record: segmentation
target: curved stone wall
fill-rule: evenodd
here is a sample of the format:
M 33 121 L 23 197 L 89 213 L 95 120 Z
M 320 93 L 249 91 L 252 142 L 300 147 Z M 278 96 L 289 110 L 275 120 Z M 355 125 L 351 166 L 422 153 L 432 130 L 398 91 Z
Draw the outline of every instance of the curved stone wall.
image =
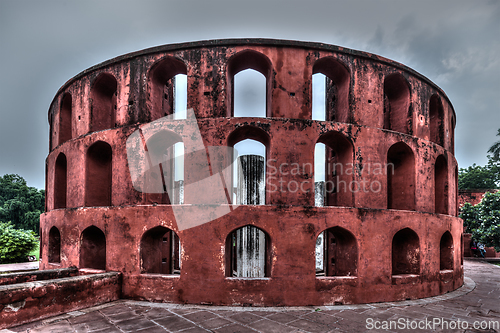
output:
M 453 155 L 455 112 L 445 93 L 424 76 L 403 65 L 375 55 L 325 44 L 254 39 L 209 41 L 162 46 L 118 57 L 93 67 L 72 78 L 58 92 L 49 110 L 50 151 L 46 164 L 46 213 L 41 216 L 41 269 L 73 266 L 124 273 L 122 297 L 180 303 L 244 305 L 330 305 L 403 300 L 432 296 L 454 290 L 463 284 L 462 247 L 462 222 L 457 216 L 457 164 Z M 246 139 L 255 140 L 265 151 L 264 197 L 252 202 L 238 198 L 234 164 L 241 163 L 232 149 Z M 255 117 L 238 117 L 234 109 L 236 75 L 249 68 L 263 75 L 265 105 Z M 326 76 L 324 119 L 313 121 L 313 73 Z M 176 89 L 181 89 L 174 77 L 186 74 L 187 116 L 180 116 L 176 106 Z M 322 185 L 315 177 L 315 162 L 326 166 Z M 320 160 L 315 153 L 319 144 L 324 145 L 325 154 Z M 241 267 L 253 264 L 252 273 Z M 176 162 L 181 150 L 183 163 Z

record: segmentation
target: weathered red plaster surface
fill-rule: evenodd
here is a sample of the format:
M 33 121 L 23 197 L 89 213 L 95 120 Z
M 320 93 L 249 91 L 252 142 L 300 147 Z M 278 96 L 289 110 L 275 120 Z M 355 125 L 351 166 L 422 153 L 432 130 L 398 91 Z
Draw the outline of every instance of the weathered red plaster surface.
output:
M 453 154 L 455 116 L 452 105 L 440 88 L 418 73 L 398 63 L 367 53 L 321 44 L 266 40 L 231 40 L 169 45 L 126 55 L 88 69 L 71 80 L 60 89 L 48 112 L 51 127 L 50 152 L 47 161 L 47 212 L 41 216 L 42 248 L 42 269 L 50 268 L 48 252 L 58 248 L 48 244 L 50 231 L 54 226 L 60 232 L 60 267 L 82 266 L 82 243 L 86 251 L 95 244 L 105 256 L 105 270 L 123 272 L 122 297 L 180 303 L 278 305 L 344 304 L 401 300 L 433 296 L 458 288 L 463 282 L 461 241 L 462 221 L 457 216 L 457 164 Z M 241 139 L 251 138 L 265 144 L 267 162 L 284 167 L 277 173 L 268 165 L 265 205 L 237 207 L 230 213 L 200 226 L 192 220 L 192 228 L 179 228 L 170 205 L 153 203 L 153 197 L 134 189 L 127 159 L 126 140 L 138 129 L 168 112 L 171 90 L 168 81 L 159 95 L 156 78 L 185 72 L 188 76 L 188 108 L 193 108 L 197 119 L 180 123 L 176 120 L 166 121 L 184 143 L 186 152 L 193 148 L 193 128 L 199 128 L 205 147 L 232 146 Z M 334 202 L 345 206 L 314 207 L 314 171 L 292 174 L 288 168 L 294 163 L 314 165 L 314 145 L 321 141 L 334 150 L 347 149 L 345 154 L 358 169 L 390 161 L 402 166 L 391 179 L 385 172 L 354 172 L 350 180 L 380 184 L 378 191 L 357 191 L 338 195 Z M 257 226 L 269 236 L 269 274 L 261 279 L 227 277 L 227 237 L 233 230 L 248 225 Z M 319 233 L 334 226 L 347 231 L 355 240 L 357 261 L 355 275 L 317 277 L 315 273 L 315 244 Z M 159 226 L 173 230 L 179 237 L 182 250 L 180 275 L 146 273 L 141 270 L 141 239 L 146 231 Z M 267 118 L 232 117 L 232 74 L 246 67 L 260 71 L 267 79 Z M 337 103 L 330 112 L 336 120 L 312 121 L 312 74 L 320 71 L 335 81 Z M 393 237 L 412 234 L 413 274 L 395 274 L 393 267 Z M 208 214 L 208 207 L 197 205 L 202 197 L 210 196 L 210 189 L 192 189 L 185 187 L 184 204 L 177 208 L 192 216 Z M 198 155 L 193 154 L 184 162 L 185 182 L 202 179 L 208 175 L 200 173 Z M 112 174 L 90 184 L 87 180 L 98 167 Z M 445 251 L 452 263 L 450 269 L 440 270 L 440 252 Z M 99 141 L 104 142 L 98 153 L 106 158 L 96 159 L 88 148 Z M 282 184 L 302 183 L 301 191 L 278 190 Z M 84 230 L 93 225 L 103 233 L 84 237 Z M 216 171 L 227 162 L 223 155 L 210 167 Z M 109 183 L 109 198 L 94 189 Z M 92 114 L 107 107 L 112 111 L 105 117 Z M 107 207 L 86 207 L 97 197 L 100 203 Z M 64 154 L 68 166 L 55 161 Z M 64 205 L 60 205 L 61 191 L 66 193 Z M 164 96 L 163 105 L 151 96 Z M 72 98 L 69 118 L 67 95 Z M 98 86 L 100 95 L 90 91 Z M 395 193 L 411 191 L 411 196 Z M 448 243 L 441 245 L 446 233 Z M 57 170 L 65 170 L 64 178 Z
M 0 329 L 19 325 L 36 320 L 116 300 L 120 298 L 121 288 L 121 273 L 108 272 L 99 274 L 67 277 L 53 279 L 50 273 L 45 276 L 49 280 L 43 280 L 5 285 L 0 285 Z

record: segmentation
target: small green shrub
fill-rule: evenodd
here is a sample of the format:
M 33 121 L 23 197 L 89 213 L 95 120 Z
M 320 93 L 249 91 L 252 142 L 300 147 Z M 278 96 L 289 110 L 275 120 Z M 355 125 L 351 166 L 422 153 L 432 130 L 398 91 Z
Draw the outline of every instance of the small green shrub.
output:
M 30 230 L 15 229 L 10 222 L 5 223 L 0 221 L 0 264 L 23 262 L 27 261 L 28 254 L 37 246 L 38 242 L 34 232 Z

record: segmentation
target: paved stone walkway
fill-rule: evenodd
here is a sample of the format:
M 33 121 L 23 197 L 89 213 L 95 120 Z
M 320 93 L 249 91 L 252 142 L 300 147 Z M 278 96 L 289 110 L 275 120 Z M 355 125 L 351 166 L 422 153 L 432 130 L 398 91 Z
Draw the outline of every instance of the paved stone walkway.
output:
M 436 297 L 413 301 L 346 306 L 285 308 L 253 308 L 197 306 L 162 304 L 122 300 L 44 320 L 0 331 L 0 333 L 20 332 L 41 333 L 100 332 L 104 333 L 133 332 L 155 333 L 164 332 L 181 332 L 185 333 L 214 332 L 224 333 L 229 332 L 348 332 L 409 332 L 414 329 L 421 332 L 500 332 L 500 267 L 488 263 L 475 260 L 465 260 L 464 264 L 466 283 L 459 291 Z M 384 325 L 388 325 L 388 329 L 383 329 Z M 475 330 L 474 323 L 479 326 Z

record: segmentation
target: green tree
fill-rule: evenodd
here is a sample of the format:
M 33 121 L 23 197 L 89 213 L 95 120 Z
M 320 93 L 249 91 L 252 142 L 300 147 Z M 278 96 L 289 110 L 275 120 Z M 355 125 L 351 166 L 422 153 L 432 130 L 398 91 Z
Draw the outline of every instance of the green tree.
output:
M 500 141 L 496 141 L 489 149 L 488 152 L 493 154 L 490 156 L 491 161 L 496 162 L 500 162 Z M 500 136 L 500 129 L 498 129 L 497 136 Z
M 493 189 L 497 188 L 498 175 L 497 168 L 491 163 L 483 167 L 475 164 L 465 169 L 460 167 L 459 174 L 458 185 L 459 189 Z
M 497 252 L 500 252 L 500 191 L 495 193 L 486 193 L 480 203 L 475 206 L 468 204 L 462 205 L 460 216 L 464 221 L 464 226 L 466 227 L 466 231 L 472 233 L 472 239 L 487 246 L 493 246 Z
M 10 222 L 6 223 L 0 221 L 0 264 L 21 262 L 25 262 L 29 253 L 37 246 L 38 240 L 32 230 L 27 230 L 15 229 Z
M 14 228 L 32 230 L 39 233 L 39 216 L 44 210 L 45 194 L 44 190 L 39 190 L 33 187 L 29 187 L 24 179 L 20 176 L 16 174 L 7 174 L 0 177 L 0 221 L 10 221 Z

